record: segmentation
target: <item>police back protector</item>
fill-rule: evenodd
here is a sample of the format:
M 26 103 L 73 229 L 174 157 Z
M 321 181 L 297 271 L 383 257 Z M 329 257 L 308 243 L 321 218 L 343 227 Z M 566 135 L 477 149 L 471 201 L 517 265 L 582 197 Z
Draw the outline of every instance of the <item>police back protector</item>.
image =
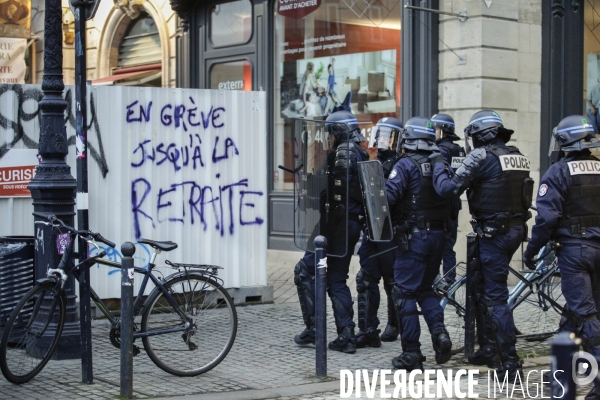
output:
M 531 205 L 533 193 L 533 181 L 530 177 L 530 162 L 515 146 L 499 147 L 493 144 L 485 147 L 486 152 L 492 154 L 501 167 L 501 172 L 493 176 L 483 178 L 473 187 L 468 190 L 467 195 L 471 214 L 478 220 L 484 220 L 493 215 L 504 214 L 509 218 L 522 217 L 526 219 Z
M 598 199 L 600 196 L 600 161 L 595 157 L 589 155 L 572 159 L 567 158 L 559 162 L 566 163 L 571 179 L 571 183 L 568 189 L 568 193 L 563 210 L 563 216 L 560 222 L 561 227 L 570 229 L 573 235 L 585 237 L 585 227 L 600 227 L 600 211 L 598 207 Z
M 409 189 L 403 196 L 402 201 L 397 202 L 393 215 L 395 224 L 399 225 L 406 221 L 413 221 L 418 229 L 431 228 L 438 229 L 446 226 L 450 218 L 451 206 L 451 200 L 441 197 L 435 190 L 433 184 L 433 166 L 429 161 L 428 154 L 408 152 L 403 156 L 407 158 L 417 167 L 420 173 L 419 185 Z

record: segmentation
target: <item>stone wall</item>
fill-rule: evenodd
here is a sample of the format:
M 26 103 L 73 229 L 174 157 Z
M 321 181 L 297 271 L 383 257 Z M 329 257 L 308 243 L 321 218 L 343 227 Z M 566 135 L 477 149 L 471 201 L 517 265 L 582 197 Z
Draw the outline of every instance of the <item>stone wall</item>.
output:
M 516 130 L 510 143 L 516 145 L 531 160 L 532 176 L 536 182 L 536 190 L 539 179 L 540 129 L 541 35 L 541 0 L 492 0 L 489 6 L 482 0 L 440 0 L 440 10 L 455 13 L 466 10 L 468 19 L 461 23 L 456 17 L 441 15 L 439 29 L 439 111 L 454 116 L 457 132 L 460 136 L 472 115 L 482 109 L 492 109 L 498 112 L 507 128 Z M 466 257 L 466 234 L 472 230 L 469 221 L 468 205 L 463 194 L 463 208 L 461 212 L 457 246 L 457 260 L 464 261 Z M 521 254 L 518 250 L 513 259 L 513 267 L 521 269 Z M 458 61 L 466 55 L 466 63 Z

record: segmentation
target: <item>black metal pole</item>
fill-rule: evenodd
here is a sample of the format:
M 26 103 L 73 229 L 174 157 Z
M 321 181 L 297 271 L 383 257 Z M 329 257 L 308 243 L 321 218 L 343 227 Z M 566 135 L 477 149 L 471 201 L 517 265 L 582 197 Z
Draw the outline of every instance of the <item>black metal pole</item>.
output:
M 120 346 L 121 359 L 120 370 L 120 396 L 128 398 L 133 398 L 133 322 L 134 318 L 133 313 L 133 294 L 134 272 L 134 265 L 132 256 L 135 252 L 135 247 L 133 243 L 129 242 L 125 242 L 121 247 L 121 251 L 123 255 L 121 266 L 122 279 L 121 280 L 121 287 Z
M 327 360 L 326 327 L 326 270 L 327 266 L 326 253 L 327 241 L 324 236 L 318 236 L 314 239 L 315 251 L 315 335 L 316 359 L 316 377 L 323 378 L 327 376 Z
M 552 375 L 550 379 L 552 395 L 552 399 L 573 400 L 576 398 L 576 387 L 573 374 L 573 355 L 578 351 L 581 341 L 575 337 L 574 333 L 565 332 L 561 332 L 552 340 L 551 347 L 551 361 Z
M 75 82 L 76 104 L 76 134 L 77 198 L 77 224 L 79 230 L 89 230 L 88 209 L 88 189 L 87 152 L 87 109 L 86 76 L 86 28 L 85 7 L 80 5 L 74 8 L 75 24 Z M 79 276 L 81 346 L 82 376 L 82 383 L 93 383 L 93 369 L 91 327 L 90 280 L 90 271 L 86 267 Z M 79 260 L 84 261 L 87 257 L 88 250 L 86 241 L 80 237 L 78 246 L 79 252 Z
M 39 105 L 41 120 L 38 150 L 41 158 L 41 162 L 34 177 L 28 187 L 32 194 L 34 213 L 55 214 L 70 226 L 74 226 L 76 182 L 65 159 L 68 153 L 66 129 L 64 115 L 67 104 L 63 97 L 64 85 L 62 71 L 63 64 L 62 41 L 62 13 L 61 2 L 57 0 L 45 0 L 44 39 L 44 73 L 42 83 L 43 98 Z M 67 296 L 67 312 L 65 326 L 53 359 L 72 359 L 79 358 L 81 353 L 80 328 L 77 318 L 73 279 L 71 275 L 65 285 Z M 35 279 L 45 278 L 48 267 L 55 268 L 59 263 L 61 256 L 58 252 L 54 235 L 51 227 L 40 224 L 34 226 L 35 244 Z M 48 346 L 48 340 L 43 339 L 34 342 L 41 348 Z M 37 349 L 31 348 L 27 352 L 37 353 Z M 42 220 L 37 216 L 35 220 Z M 52 332 L 52 328 L 45 331 Z
M 465 325 L 464 354 L 466 359 L 474 353 L 475 330 L 475 316 L 474 293 L 473 281 L 477 266 L 477 234 L 473 232 L 467 233 L 467 269 L 465 313 Z M 478 327 L 478 329 L 483 329 L 483 327 Z

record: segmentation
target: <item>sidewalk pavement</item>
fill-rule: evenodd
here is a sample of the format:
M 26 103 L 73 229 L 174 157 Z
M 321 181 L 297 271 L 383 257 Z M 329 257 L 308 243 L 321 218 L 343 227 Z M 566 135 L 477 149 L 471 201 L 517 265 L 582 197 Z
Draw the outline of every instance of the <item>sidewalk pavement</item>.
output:
M 315 376 L 315 347 L 298 347 L 293 342 L 293 336 L 304 328 L 293 281 L 293 268 L 301 253 L 286 258 L 283 254 L 269 254 L 268 283 L 274 286 L 274 304 L 267 304 L 238 307 L 238 331 L 235 343 L 229 354 L 217 367 L 205 374 L 195 377 L 176 377 L 164 372 L 154 365 L 143 350 L 134 360 L 133 388 L 135 398 L 164 398 L 179 397 L 185 399 L 338 399 L 340 391 L 340 369 L 358 370 L 392 369 L 391 359 L 400 353 L 400 342 L 384 343 L 381 348 L 360 349 L 353 355 L 328 351 L 328 378 L 318 380 Z M 51 361 L 37 377 L 24 385 L 13 385 L 0 377 L 0 399 L 114 399 L 120 395 L 120 351 L 110 344 L 108 335 L 110 327 L 105 320 L 93 320 L 93 348 L 94 384 L 81 384 L 81 360 Z M 524 369 L 549 369 L 548 342 L 530 342 L 520 341 L 517 349 L 525 358 Z M 426 326 L 422 320 L 422 350 L 427 359 L 425 368 L 454 370 L 474 367 L 466 365 L 461 354 L 456 354 L 445 366 L 435 365 L 433 351 Z M 328 303 L 328 341 L 335 337 L 334 323 L 330 305 Z M 354 278 L 359 267 L 355 256 L 350 273 L 349 284 L 356 296 Z M 384 294 L 380 310 L 380 319 L 385 327 L 386 309 Z M 447 320 L 456 319 L 455 313 L 450 308 L 446 314 Z M 478 367 L 481 377 L 487 376 L 487 367 Z M 486 387 L 481 385 L 480 398 L 487 398 Z M 210 346 L 210 337 L 205 344 Z

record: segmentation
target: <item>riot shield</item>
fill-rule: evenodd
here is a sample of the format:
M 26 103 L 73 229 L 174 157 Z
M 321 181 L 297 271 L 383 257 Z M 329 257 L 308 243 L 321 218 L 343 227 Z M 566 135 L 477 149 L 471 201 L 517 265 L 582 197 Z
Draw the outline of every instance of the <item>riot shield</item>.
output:
M 335 151 L 334 146 L 349 146 L 349 142 L 345 140 L 338 144 L 325 121 L 320 121 L 304 119 L 295 119 L 294 124 L 294 238 L 295 246 L 302 250 L 315 252 L 314 239 L 319 235 L 325 236 L 327 240 L 327 256 L 336 257 L 343 257 L 347 254 L 348 220 L 348 169 L 335 168 Z
M 393 238 L 393 234 L 392 223 L 387 198 L 385 191 L 385 181 L 382 166 L 379 161 L 366 161 L 358 163 L 358 170 L 366 212 L 367 232 L 369 240 L 376 242 L 390 242 Z

